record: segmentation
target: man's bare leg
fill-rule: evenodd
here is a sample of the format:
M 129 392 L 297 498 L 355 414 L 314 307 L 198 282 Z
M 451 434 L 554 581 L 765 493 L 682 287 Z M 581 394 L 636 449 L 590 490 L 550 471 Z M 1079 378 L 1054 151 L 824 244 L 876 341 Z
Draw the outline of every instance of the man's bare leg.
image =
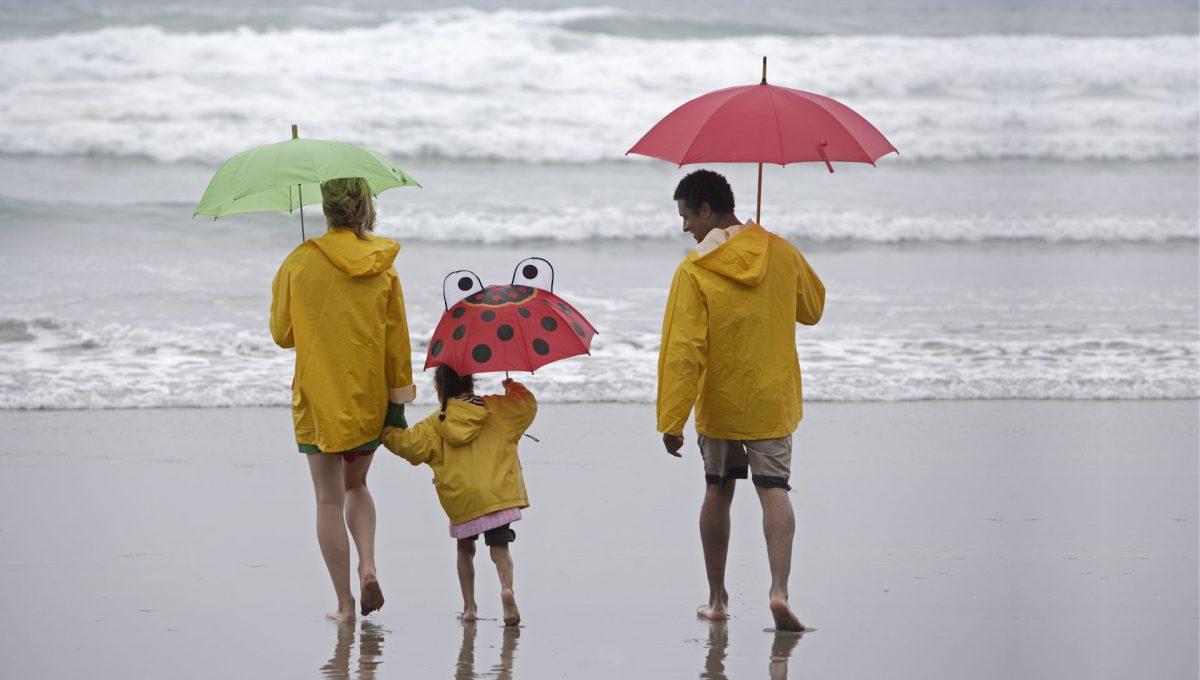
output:
M 706 491 L 700 514 L 699 524 L 707 577 L 710 591 L 708 603 L 697 609 L 697 616 L 714 621 L 727 620 L 728 594 L 725 588 L 725 574 L 730 534 L 730 509 L 735 489 L 735 480 L 729 479 L 722 485 L 706 484 Z
M 763 512 L 763 528 L 767 546 L 768 559 L 771 573 L 770 608 L 777 630 L 797 632 L 803 631 L 804 627 L 790 608 L 788 601 L 788 582 L 790 574 L 792 547 L 795 529 L 795 517 L 786 489 L 756 487 Z
M 475 541 L 470 539 L 458 539 L 457 544 L 457 571 L 463 598 L 463 610 L 460 618 L 465 622 L 474 622 L 477 618 L 477 607 L 474 595 L 475 572 L 473 562 L 476 552 Z
M 345 520 L 358 553 L 359 565 L 361 612 L 364 616 L 383 607 L 384 599 L 377 577 L 374 552 L 376 528 L 376 512 L 372 497 L 366 484 L 367 475 L 373 456 L 363 456 L 350 463 L 344 463 L 345 489 Z
M 350 590 L 350 570 L 349 541 L 343 514 L 345 502 L 343 463 L 340 455 L 318 453 L 307 455 L 316 495 L 316 523 L 318 542 L 335 590 L 337 601 L 337 610 L 326 614 L 328 618 L 343 622 L 355 620 L 355 601 Z
M 517 626 L 520 622 L 520 616 L 513 590 L 513 564 L 507 544 L 490 546 L 490 555 L 497 568 L 501 586 L 501 596 L 503 608 L 503 620 L 506 626 Z

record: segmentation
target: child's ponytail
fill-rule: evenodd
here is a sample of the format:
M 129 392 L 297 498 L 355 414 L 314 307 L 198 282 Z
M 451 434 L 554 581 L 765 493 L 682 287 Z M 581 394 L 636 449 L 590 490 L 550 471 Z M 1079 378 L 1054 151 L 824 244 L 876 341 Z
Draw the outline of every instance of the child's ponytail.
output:
M 472 393 L 474 385 L 472 375 L 460 376 L 452 369 L 443 365 L 436 368 L 434 376 L 435 386 L 441 397 L 441 408 L 438 419 L 444 421 L 449 398 Z

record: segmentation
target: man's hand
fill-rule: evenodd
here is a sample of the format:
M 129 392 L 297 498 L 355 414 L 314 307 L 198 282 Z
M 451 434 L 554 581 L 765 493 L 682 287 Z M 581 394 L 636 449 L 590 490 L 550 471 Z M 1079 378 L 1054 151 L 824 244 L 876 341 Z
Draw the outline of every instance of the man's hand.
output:
M 681 457 L 679 451 L 682 447 L 684 443 L 684 437 L 681 435 L 663 434 L 663 442 L 667 453 L 676 457 Z

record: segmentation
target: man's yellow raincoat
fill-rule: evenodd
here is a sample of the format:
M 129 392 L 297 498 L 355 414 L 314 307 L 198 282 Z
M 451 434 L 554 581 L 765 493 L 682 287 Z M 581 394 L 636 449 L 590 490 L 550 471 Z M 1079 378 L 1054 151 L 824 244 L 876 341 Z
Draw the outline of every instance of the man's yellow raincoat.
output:
M 459 524 L 499 510 L 529 507 L 528 497 L 517 452 L 517 442 L 536 416 L 536 399 L 521 383 L 507 382 L 504 395 L 482 396 L 485 407 L 460 399 L 448 399 L 444 420 L 435 412 L 409 429 L 386 428 L 382 442 L 391 451 L 414 465 L 427 464 L 433 469 L 435 486 L 441 503 L 452 524 Z
M 297 247 L 285 260 L 274 280 L 270 329 L 278 346 L 297 349 L 292 394 L 292 408 L 297 442 L 303 452 L 343 452 L 377 445 L 390 403 L 404 404 L 416 397 L 412 377 L 410 344 L 402 290 L 393 263 L 400 246 L 390 239 L 371 236 L 366 240 L 359 239 L 352 229 L 334 229 Z
M 693 250 L 677 268 L 665 310 L 658 370 L 658 431 L 680 436 L 692 408 L 696 407 L 696 431 L 709 437 L 736 440 L 773 439 L 792 434 L 802 417 L 801 379 L 795 341 L 795 323 L 814 325 L 822 316 L 825 293 L 823 284 L 794 245 L 751 222 L 704 257 Z

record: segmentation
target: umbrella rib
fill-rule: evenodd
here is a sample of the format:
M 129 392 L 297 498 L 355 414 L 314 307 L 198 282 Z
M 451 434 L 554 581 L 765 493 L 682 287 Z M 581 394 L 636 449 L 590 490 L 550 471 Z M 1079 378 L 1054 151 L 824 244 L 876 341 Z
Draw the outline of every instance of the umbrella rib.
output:
M 679 164 L 681 166 L 693 162 L 688 160 L 688 156 L 698 140 L 702 137 L 703 132 L 711 122 L 716 113 L 717 113 L 734 99 L 745 93 L 742 91 L 734 94 L 726 99 L 716 106 L 696 131 L 692 140 L 684 151 Z
M 774 104 L 776 94 L 774 88 L 770 92 L 772 103 L 771 111 L 775 120 L 778 144 L 779 152 L 779 157 L 782 161 L 786 161 L 786 157 L 784 153 L 783 144 L 783 134 L 781 125 L 779 120 L 778 111 Z M 783 162 L 780 167 L 785 167 L 787 162 Z M 761 185 L 759 189 L 761 193 Z

